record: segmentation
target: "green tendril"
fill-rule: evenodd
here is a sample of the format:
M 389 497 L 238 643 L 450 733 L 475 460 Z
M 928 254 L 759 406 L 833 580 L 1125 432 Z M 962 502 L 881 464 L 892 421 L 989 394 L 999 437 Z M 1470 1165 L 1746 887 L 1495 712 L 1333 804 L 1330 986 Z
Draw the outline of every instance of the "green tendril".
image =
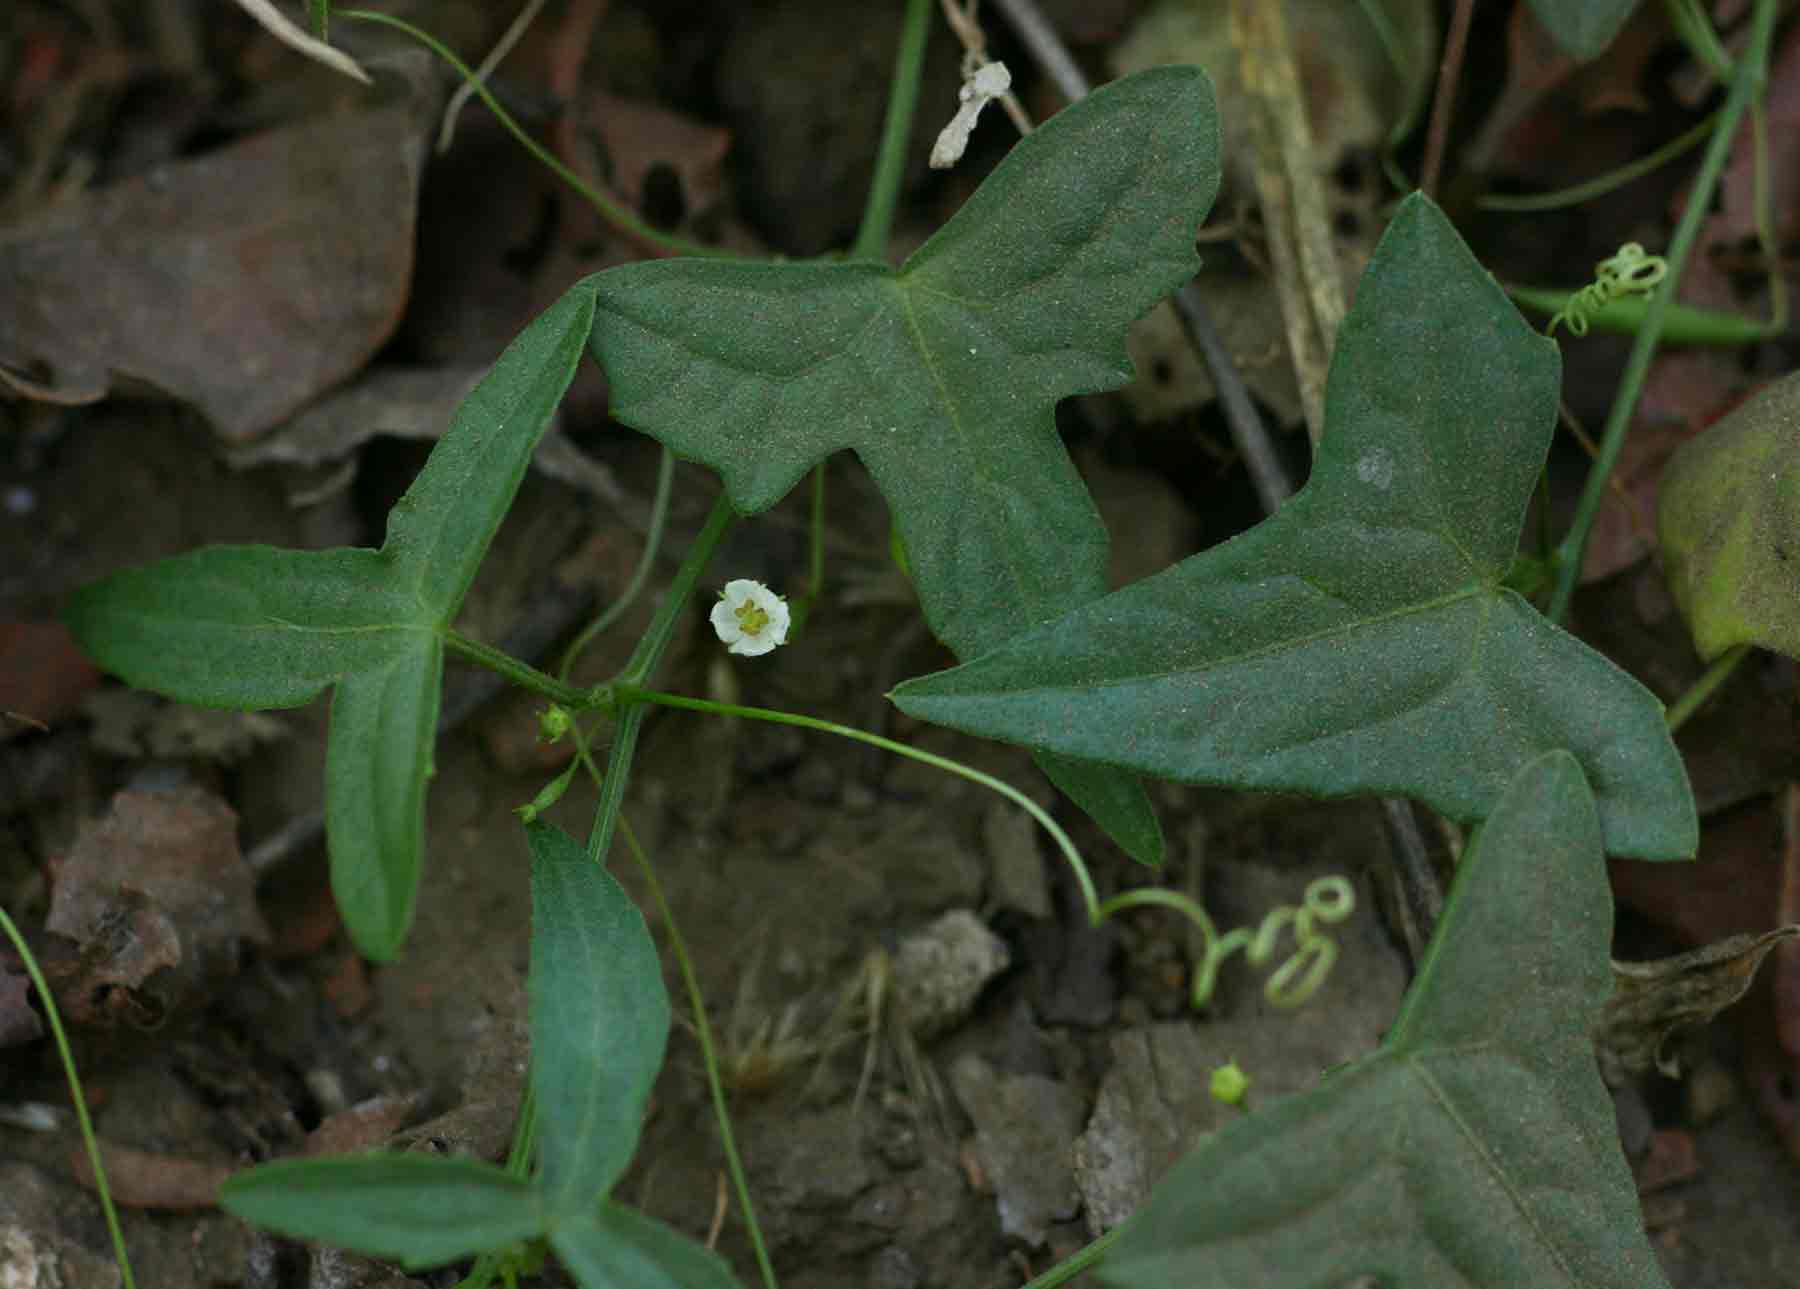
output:
M 1669 267 L 1664 257 L 1648 255 L 1639 243 L 1624 243 L 1615 255 L 1597 264 L 1595 281 L 1575 294 L 1551 320 L 1546 328 L 1546 335 L 1553 335 L 1559 323 L 1564 324 L 1571 335 L 1581 337 L 1587 333 L 1592 316 L 1614 299 L 1629 295 L 1649 295 L 1666 275 Z
M 1193 975 L 1192 1006 L 1203 1009 L 1212 999 L 1221 967 L 1231 953 L 1241 949 L 1250 965 L 1261 968 L 1274 958 L 1282 930 L 1292 926 L 1294 950 L 1267 979 L 1263 995 L 1273 1007 L 1294 1008 L 1309 1000 L 1326 979 L 1339 954 L 1336 942 L 1318 930 L 1318 924 L 1334 924 L 1350 917 L 1356 906 L 1354 888 L 1343 876 L 1327 876 L 1309 883 L 1301 906 L 1279 906 L 1269 911 L 1254 932 L 1242 926 L 1221 936 L 1208 912 L 1196 901 L 1183 893 L 1165 888 L 1142 888 L 1117 894 L 1100 905 L 1103 917 L 1129 907 L 1162 906 L 1180 913 L 1199 930 L 1205 945 Z

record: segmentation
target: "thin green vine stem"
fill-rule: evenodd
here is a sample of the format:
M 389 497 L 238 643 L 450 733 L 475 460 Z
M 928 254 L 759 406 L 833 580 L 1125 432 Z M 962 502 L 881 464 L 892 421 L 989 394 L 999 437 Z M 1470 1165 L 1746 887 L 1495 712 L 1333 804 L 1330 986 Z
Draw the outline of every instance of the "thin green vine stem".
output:
M 808 577 L 805 591 L 792 606 L 794 630 L 803 630 L 822 594 L 825 574 L 825 513 L 827 489 L 826 464 L 822 460 L 812 471 L 809 513 L 809 544 Z
M 1731 647 L 1712 662 L 1698 680 L 1684 692 L 1666 712 L 1666 725 L 1672 735 L 1704 705 L 1735 671 L 1748 655 L 1753 646 L 1746 643 Z
M 453 629 L 446 629 L 443 634 L 444 643 L 448 651 L 470 662 L 489 668 L 519 686 L 543 695 L 556 703 L 574 710 L 583 710 L 596 705 L 592 691 L 572 687 L 495 647 L 466 636 Z
M 1562 623 L 1566 619 L 1588 544 L 1608 483 L 1619 456 L 1664 325 L 1664 319 L 1722 173 L 1739 121 L 1762 87 L 1775 19 L 1776 0 L 1755 0 L 1750 39 L 1733 74 L 1730 92 L 1667 253 L 1668 273 L 1659 292 L 1655 293 L 1629 356 L 1621 384 L 1604 429 L 1597 459 L 1586 480 L 1573 526 L 1561 545 L 1557 580 L 1548 615 L 1552 622 Z
M 1084 1272 L 1101 1260 L 1109 1248 L 1137 1221 L 1137 1215 L 1133 1214 L 1118 1225 L 1107 1231 L 1070 1256 L 1027 1283 L 1022 1289 L 1056 1289 Z
M 580 633 L 564 652 L 558 671 L 558 679 L 566 684 L 574 665 L 588 645 L 629 609 L 646 584 L 657 559 L 665 531 L 673 480 L 675 459 L 671 450 L 663 445 L 644 548 L 629 581 L 614 601 Z
M 1731 71 L 1731 61 L 1698 0 L 1665 0 L 1664 7 L 1672 28 L 1698 62 L 1707 68 L 1721 84 L 1727 80 Z
M 655 615 L 617 679 L 624 684 L 640 685 L 648 679 L 672 640 L 677 624 L 705 568 L 725 535 L 737 520 L 737 514 L 726 493 L 721 493 L 659 603 Z
M 361 9 L 340 9 L 333 11 L 340 17 L 389 26 L 422 44 L 453 68 L 509 133 L 536 158 L 597 209 L 614 226 L 668 254 L 735 258 L 730 251 L 672 235 L 657 229 L 583 179 L 527 133 L 502 106 L 470 68 L 456 54 L 430 34 L 393 15 Z
M 654 868 L 629 822 L 621 816 L 621 827 L 626 845 L 646 882 L 669 935 L 670 945 L 688 996 L 726 1162 L 745 1219 L 745 1223 L 765 1289 L 778 1289 L 778 1283 L 754 1210 L 751 1191 L 733 1133 L 713 1036 L 698 979 L 684 940 Z
M 122 1289 L 135 1289 L 135 1281 L 117 1212 L 110 1193 L 103 1161 L 69 1042 L 57 1007 L 36 959 L 10 916 L 0 907 L 0 926 L 20 958 L 42 1004 L 64 1071 L 85 1152 L 94 1176 L 94 1182 L 120 1273 Z
M 733 716 L 821 731 L 863 743 L 938 768 L 992 790 L 1023 808 L 1051 837 L 1068 862 L 1079 887 L 1090 925 L 1098 925 L 1101 920 L 1100 904 L 1093 881 L 1079 850 L 1067 834 L 1044 810 L 1018 789 L 995 777 L 958 762 L 885 737 L 822 719 L 783 711 L 721 703 L 649 690 L 632 685 L 619 685 L 619 698 L 630 703 L 647 702 L 662 706 L 726 716 Z
M 1717 123 L 1719 113 L 1715 112 L 1691 128 L 1647 155 L 1595 178 L 1549 193 L 1520 195 L 1508 194 L 1488 194 L 1476 199 L 1476 207 L 1483 210 L 1516 213 L 1538 213 L 1580 204 L 1597 198 L 1626 185 L 1683 155 L 1704 140 Z
M 587 846 L 587 856 L 604 866 L 617 826 L 639 736 L 648 709 L 639 698 L 638 686 L 652 674 L 674 636 L 676 626 L 708 561 L 737 517 L 727 495 L 721 493 L 699 535 L 690 546 L 655 615 L 617 681 L 598 685 L 584 695 L 585 706 L 609 705 L 618 715 L 618 724 L 600 789 L 600 798 Z
M 885 255 L 905 168 L 906 153 L 919 94 L 923 57 L 927 42 L 932 0 L 908 0 L 895 64 L 881 144 L 862 219 L 850 253 L 852 258 L 881 260 Z
M 628 785 L 637 743 L 648 708 L 639 703 L 620 706 L 617 726 L 609 753 L 606 770 L 599 783 L 600 797 L 586 849 L 588 858 L 605 867 L 620 817 L 625 790 Z

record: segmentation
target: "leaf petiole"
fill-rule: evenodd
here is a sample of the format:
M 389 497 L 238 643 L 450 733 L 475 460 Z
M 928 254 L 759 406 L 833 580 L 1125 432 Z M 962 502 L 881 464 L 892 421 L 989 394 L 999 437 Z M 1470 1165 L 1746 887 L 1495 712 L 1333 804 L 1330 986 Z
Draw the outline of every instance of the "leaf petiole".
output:
M 467 661 L 493 670 L 515 684 L 542 695 L 556 703 L 574 710 L 587 710 L 597 705 L 593 691 L 570 686 L 501 650 L 462 634 L 453 629 L 445 629 L 443 636 L 446 649 Z

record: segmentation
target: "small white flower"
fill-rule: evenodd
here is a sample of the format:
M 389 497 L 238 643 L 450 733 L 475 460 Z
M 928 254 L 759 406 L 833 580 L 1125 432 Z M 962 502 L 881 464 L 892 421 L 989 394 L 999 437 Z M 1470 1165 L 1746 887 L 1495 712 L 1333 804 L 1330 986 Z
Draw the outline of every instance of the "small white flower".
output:
M 711 622 L 718 636 L 732 654 L 755 656 L 767 653 L 785 642 L 790 623 L 790 611 L 786 601 L 759 582 L 748 579 L 736 579 L 727 583 L 710 615 Z

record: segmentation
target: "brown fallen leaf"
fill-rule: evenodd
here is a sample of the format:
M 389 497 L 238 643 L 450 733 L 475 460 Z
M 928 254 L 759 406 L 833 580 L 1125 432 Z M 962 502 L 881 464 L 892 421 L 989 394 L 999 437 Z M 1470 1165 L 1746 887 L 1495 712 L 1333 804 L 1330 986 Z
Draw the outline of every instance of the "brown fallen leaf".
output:
M 416 1111 L 425 1101 L 425 1093 L 416 1091 L 402 1094 L 387 1094 L 376 1096 L 328 1116 L 307 1135 L 303 1153 L 310 1156 L 342 1154 L 368 1150 L 385 1143 Z
M 1746 994 L 1763 959 L 1777 943 L 1800 933 L 1800 925 L 1787 925 L 1759 935 L 1736 935 L 1673 957 L 1638 963 L 1613 962 L 1615 989 L 1604 1010 L 1597 1037 L 1602 1065 L 1614 1082 L 1616 1073 L 1639 1074 L 1654 1067 L 1671 1078 L 1680 1076 L 1678 1064 L 1664 1052 L 1667 1041 L 1676 1030 L 1705 1023 Z
M 216 1207 L 218 1187 L 236 1171 L 230 1165 L 147 1151 L 99 1138 L 98 1144 L 113 1202 L 126 1207 L 176 1211 Z M 78 1146 L 71 1149 L 70 1166 L 77 1182 L 91 1190 L 95 1188 L 93 1170 L 85 1150 Z
M 25 719 L 0 721 L 0 743 L 31 728 L 29 721 L 51 726 L 72 714 L 84 696 L 100 684 L 100 673 L 77 647 L 67 629 L 59 622 L 34 621 L 30 622 L 0 622 L 0 710 Z
M 275 464 L 288 464 L 315 467 L 347 460 L 353 466 L 337 479 L 335 486 L 347 487 L 354 476 L 357 448 L 372 436 L 435 440 L 445 434 L 460 403 L 488 371 L 485 365 L 416 368 L 375 364 L 344 386 L 326 395 L 267 435 L 231 450 L 225 458 L 235 470 Z M 644 506 L 626 494 L 609 467 L 586 456 L 558 431 L 543 436 L 532 461 L 540 472 L 585 491 L 625 513 L 641 516 Z
M 1507 34 L 1508 62 L 1505 84 L 1475 139 L 1463 156 L 1466 167 L 1481 173 L 1498 172 L 1545 189 L 1557 189 L 1592 177 L 1645 151 L 1636 139 L 1619 132 L 1571 129 L 1571 123 L 1620 111 L 1647 116 L 1646 78 L 1653 61 L 1671 42 L 1668 25 L 1658 6 L 1642 6 L 1602 54 L 1584 65 L 1565 57 L 1547 35 L 1527 0 L 1516 0 Z
M 605 149 L 614 189 L 632 208 L 643 212 L 647 182 L 658 167 L 668 169 L 678 183 L 682 217 L 689 218 L 714 208 L 724 194 L 723 164 L 733 138 L 728 128 L 706 125 L 652 103 L 596 90 L 588 92 L 581 123 L 593 132 Z
M 56 866 L 47 929 L 75 943 L 73 959 L 54 962 L 49 973 L 60 1007 L 76 1023 L 154 1025 L 209 988 L 214 979 L 235 974 L 241 941 L 267 942 L 268 932 L 255 902 L 255 878 L 239 852 L 236 815 L 220 798 L 191 786 L 166 793 L 120 792 L 104 820 L 84 826 L 71 852 Z
M 0 246 L 0 381 L 25 397 L 65 403 L 93 402 L 115 391 L 156 391 L 194 404 L 229 442 L 253 438 L 356 370 L 397 327 L 413 266 L 414 221 L 432 97 L 429 55 L 408 51 L 392 60 L 362 110 L 334 114 L 254 136 L 201 157 L 159 167 L 147 175 L 47 208 L 10 229 Z

